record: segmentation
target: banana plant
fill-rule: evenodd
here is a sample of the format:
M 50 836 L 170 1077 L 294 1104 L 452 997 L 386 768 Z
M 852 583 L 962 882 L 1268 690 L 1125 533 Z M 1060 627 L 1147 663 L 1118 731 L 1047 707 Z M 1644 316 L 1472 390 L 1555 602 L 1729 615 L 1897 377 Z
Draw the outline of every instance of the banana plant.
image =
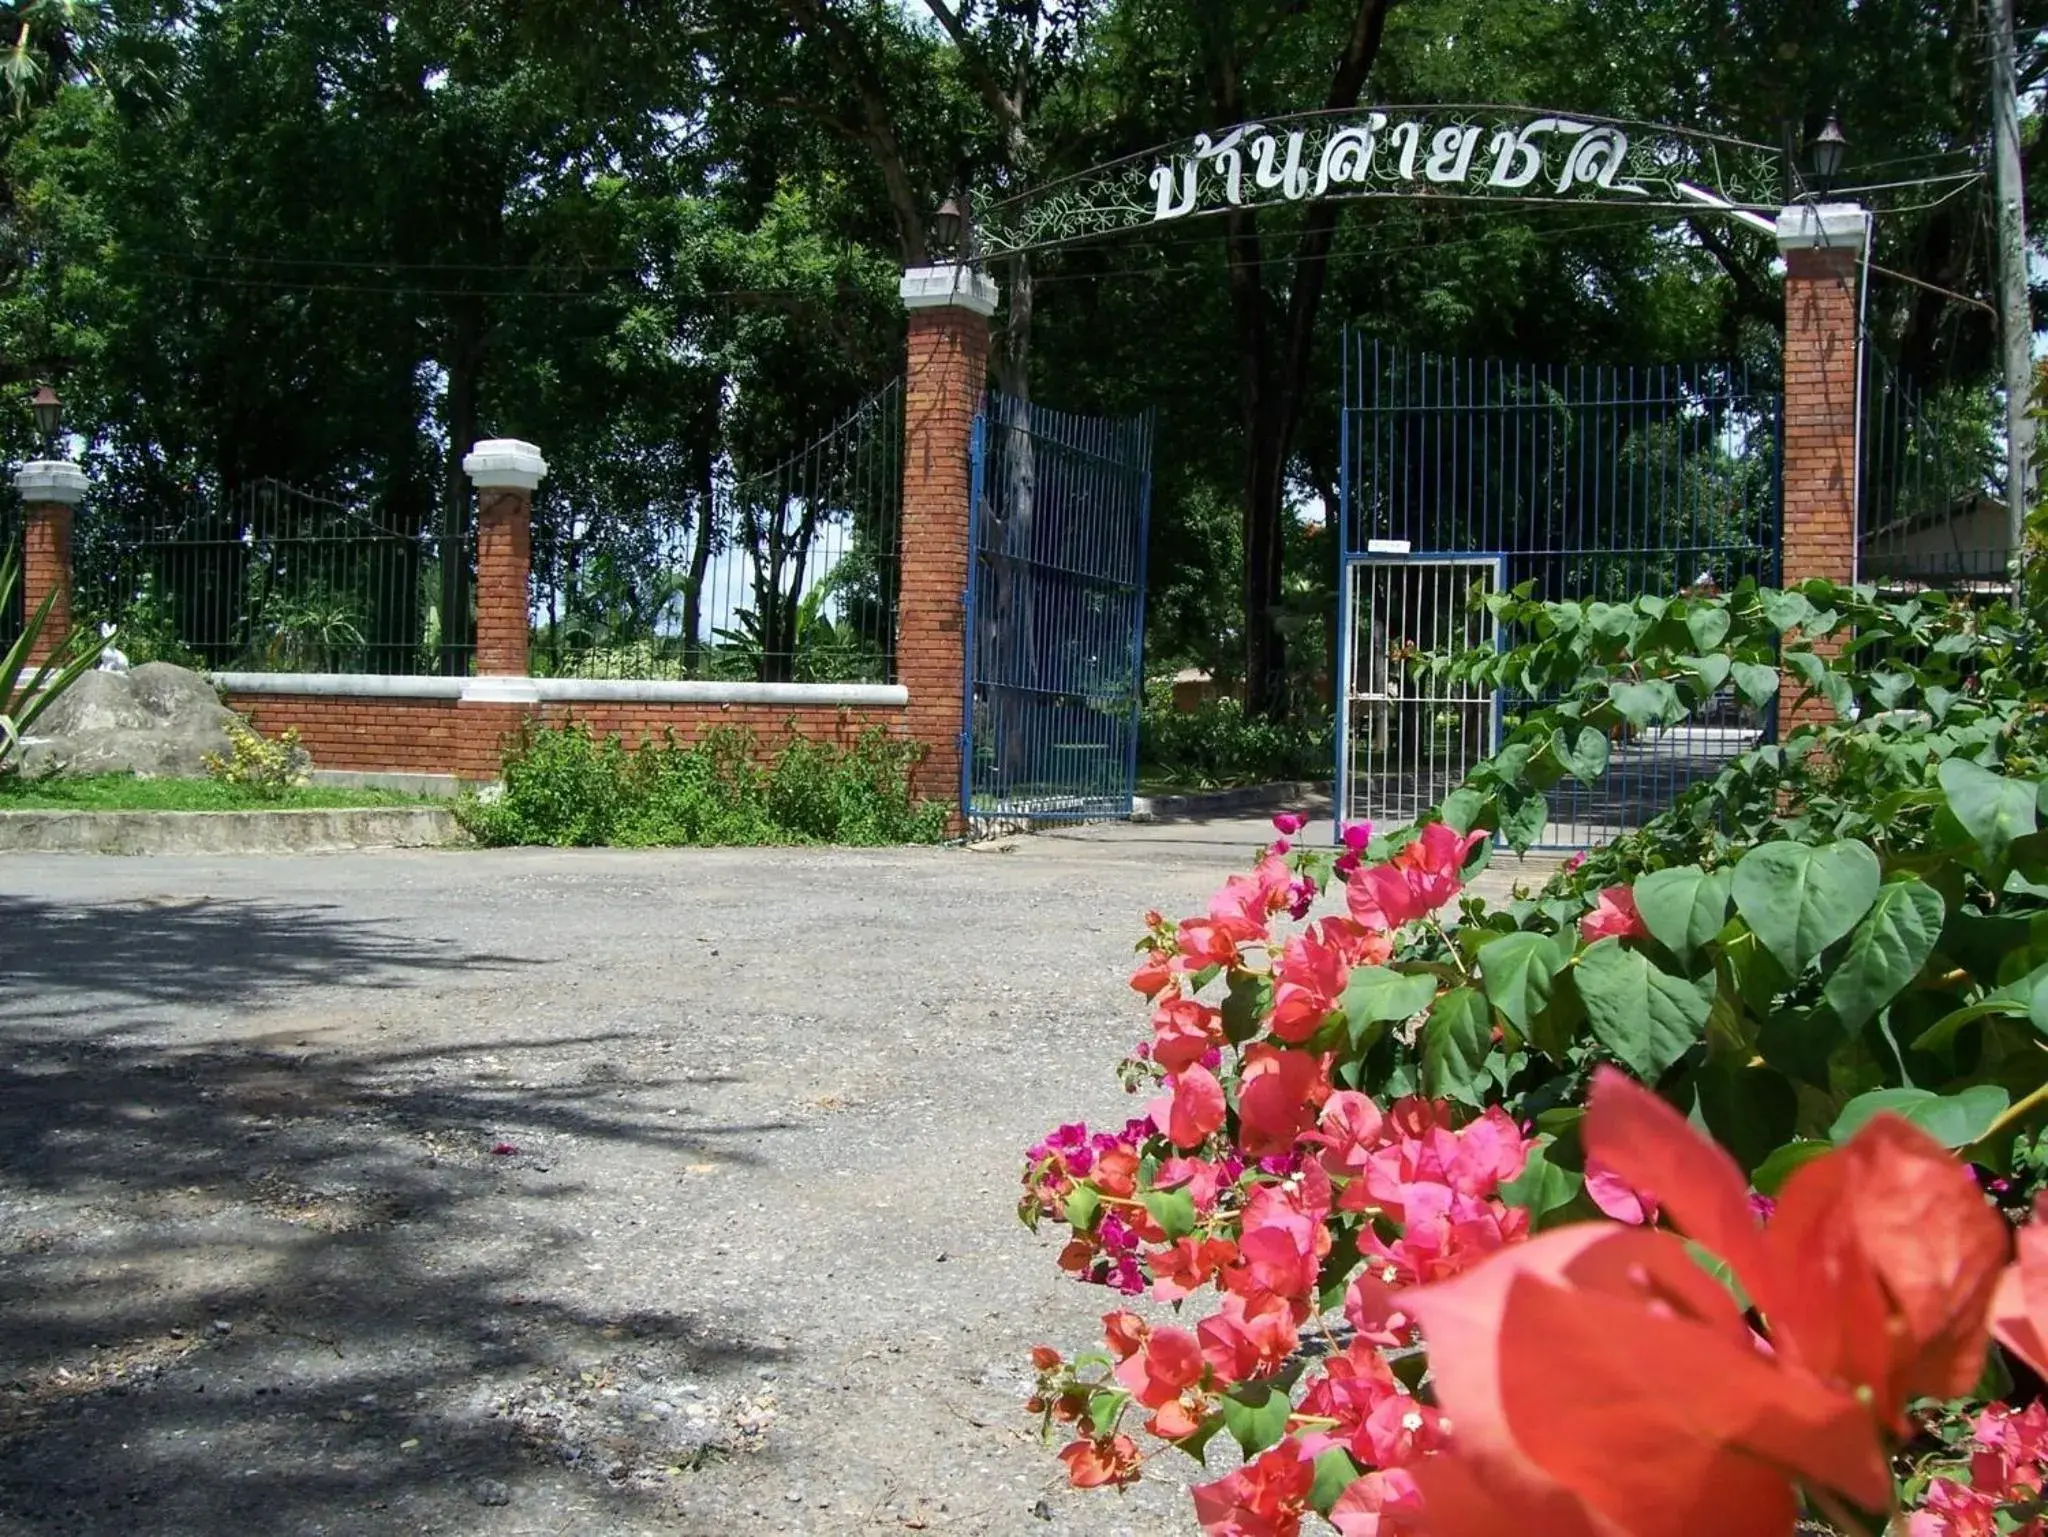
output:
M 85 627 L 74 628 L 32 672 L 29 660 L 48 621 L 57 594 L 52 590 L 32 615 L 27 615 L 21 633 L 0 659 L 0 776 L 11 771 L 18 746 L 36 719 L 86 672 L 94 668 L 114 635 L 111 629 L 96 633 Z M 0 557 L 0 611 L 8 605 L 20 579 L 21 561 L 18 546 Z

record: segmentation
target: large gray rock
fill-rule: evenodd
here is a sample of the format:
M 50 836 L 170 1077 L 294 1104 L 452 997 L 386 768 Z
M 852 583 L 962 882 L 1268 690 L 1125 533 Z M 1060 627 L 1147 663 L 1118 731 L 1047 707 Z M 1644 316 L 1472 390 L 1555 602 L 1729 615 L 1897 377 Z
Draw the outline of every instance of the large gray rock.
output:
M 55 772 L 75 775 L 129 773 L 150 777 L 205 777 L 207 754 L 225 755 L 232 749 L 226 728 L 235 718 L 202 675 L 167 663 L 153 662 L 127 672 L 89 671 L 36 720 L 22 746 L 20 767 L 27 774 Z

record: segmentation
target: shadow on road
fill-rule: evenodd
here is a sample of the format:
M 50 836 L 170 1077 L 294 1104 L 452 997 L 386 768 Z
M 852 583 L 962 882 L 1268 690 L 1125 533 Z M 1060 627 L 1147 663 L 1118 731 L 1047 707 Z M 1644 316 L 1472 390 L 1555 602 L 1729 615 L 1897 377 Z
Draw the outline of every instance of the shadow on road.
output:
M 569 1484 L 572 1509 L 643 1508 L 681 1471 L 744 1440 L 753 1408 L 729 1383 L 787 1355 L 688 1308 L 614 1317 L 560 1300 L 564 1266 L 580 1269 L 595 1236 L 562 1209 L 577 1192 L 574 1149 L 609 1143 L 682 1167 L 753 1161 L 748 1144 L 784 1122 L 718 1122 L 699 1108 L 728 1079 L 663 1072 L 644 1037 L 598 1033 L 489 1043 L 490 1071 L 476 1071 L 454 1050 L 372 1041 L 289 1045 L 293 1034 L 199 1046 L 136 1041 L 125 1032 L 168 1004 L 246 1016 L 308 989 L 394 989 L 469 970 L 517 971 L 517 958 L 465 953 L 316 907 L 217 902 L 85 908 L 0 896 L 0 1517 L 0 1527 L 75 1534 L 463 1530 L 540 1469 Z M 492 1141 L 492 1127 L 518 1125 L 525 1147 Z

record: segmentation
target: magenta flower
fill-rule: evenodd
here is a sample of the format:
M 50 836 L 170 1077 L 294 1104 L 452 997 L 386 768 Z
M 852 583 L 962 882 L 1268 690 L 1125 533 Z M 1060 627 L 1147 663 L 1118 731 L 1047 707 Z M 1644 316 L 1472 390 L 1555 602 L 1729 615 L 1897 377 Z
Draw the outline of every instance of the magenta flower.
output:
M 1278 832 L 1285 836 L 1291 836 L 1300 832 L 1307 822 L 1307 817 L 1299 813 L 1288 812 L 1275 815 L 1272 819 L 1272 824 Z
M 1375 825 L 1369 820 L 1345 825 L 1342 830 L 1341 841 L 1352 856 L 1362 855 L 1371 841 Z

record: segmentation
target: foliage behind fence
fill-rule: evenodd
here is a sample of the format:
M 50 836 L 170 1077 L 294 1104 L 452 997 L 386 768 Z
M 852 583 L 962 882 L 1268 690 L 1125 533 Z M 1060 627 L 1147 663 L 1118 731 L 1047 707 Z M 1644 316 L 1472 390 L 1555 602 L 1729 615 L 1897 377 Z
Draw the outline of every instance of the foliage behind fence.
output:
M 82 618 L 115 620 L 122 628 L 118 643 L 132 660 L 164 659 L 209 669 L 410 674 L 468 670 L 466 625 L 444 655 L 438 531 L 404 526 L 344 502 L 266 479 L 218 496 L 195 497 L 186 507 L 154 518 L 142 527 L 95 514 L 89 498 L 73 539 L 77 607 Z
M 895 676 L 894 636 L 899 584 L 904 385 L 894 380 L 815 442 L 765 471 L 717 479 L 679 515 L 655 519 L 598 515 L 536 525 L 533 589 L 538 627 L 532 662 L 536 673 L 557 676 L 815 682 L 890 682 Z
M 1861 579 L 1884 586 L 1952 589 L 2005 582 L 2011 554 L 2006 505 L 1993 471 L 2003 454 L 1996 437 L 1997 401 L 1990 390 L 1966 385 L 1931 392 L 1914 385 L 1873 348 L 1868 355 L 1865 372 L 1858 519 Z

